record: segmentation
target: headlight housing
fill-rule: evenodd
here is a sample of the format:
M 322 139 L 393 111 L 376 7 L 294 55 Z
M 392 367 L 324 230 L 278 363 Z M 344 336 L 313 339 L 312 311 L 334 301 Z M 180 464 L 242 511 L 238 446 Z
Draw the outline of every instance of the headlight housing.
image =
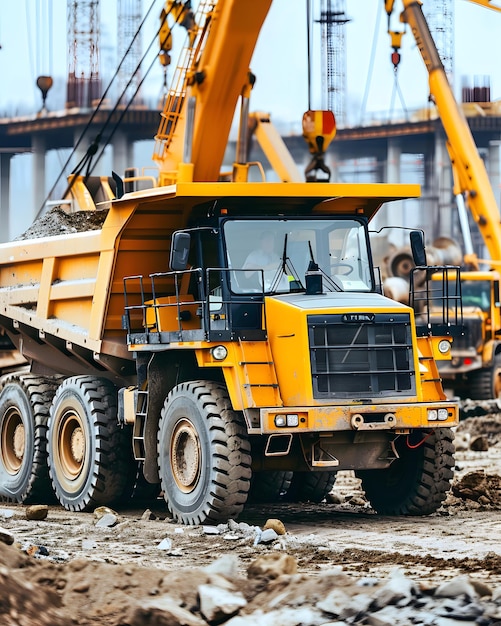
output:
M 450 341 L 443 339 L 445 340 L 441 340 L 438 344 L 438 349 L 441 354 L 445 354 L 449 353 L 451 349 L 451 345 Z
M 282 414 L 276 415 L 274 419 L 274 423 L 276 427 L 295 427 L 299 426 L 299 415 L 294 413 L 295 414 Z
M 437 409 L 427 409 L 427 415 L 428 421 L 444 421 L 448 419 L 449 413 L 448 408 L 441 408 Z
M 227 356 L 228 355 L 228 351 L 226 347 L 222 345 L 214 346 L 211 350 L 212 357 L 216 360 L 220 361 L 224 360 Z

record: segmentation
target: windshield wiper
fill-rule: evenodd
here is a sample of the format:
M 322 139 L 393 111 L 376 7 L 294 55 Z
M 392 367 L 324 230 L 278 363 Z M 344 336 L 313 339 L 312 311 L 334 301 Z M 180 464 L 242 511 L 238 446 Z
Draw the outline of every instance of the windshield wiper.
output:
M 273 279 L 271 286 L 271 291 L 275 291 L 280 284 L 281 279 L 286 276 L 290 287 L 290 281 L 289 277 L 292 276 L 293 280 L 300 287 L 295 287 L 293 291 L 299 291 L 304 290 L 304 288 L 296 270 L 293 265 L 292 261 L 288 255 L 288 233 L 285 233 L 284 238 L 284 242 L 280 265 L 278 266 L 277 271 Z M 280 288 L 279 291 L 283 291 Z

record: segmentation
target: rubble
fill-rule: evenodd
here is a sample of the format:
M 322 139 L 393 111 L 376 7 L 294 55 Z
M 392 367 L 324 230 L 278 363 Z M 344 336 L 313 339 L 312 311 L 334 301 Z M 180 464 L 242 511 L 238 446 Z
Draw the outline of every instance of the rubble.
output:
M 97 230 L 101 228 L 107 215 L 108 210 L 83 211 L 79 211 L 72 213 L 68 213 L 60 207 L 54 207 L 37 220 L 23 233 L 13 240 L 17 241 L 52 236 L 63 235 L 91 230 Z
M 26 518 L 29 520 L 43 520 L 47 518 L 48 512 L 48 505 L 31 505 L 26 508 Z
M 0 580 L 4 600 L 0 605 L 0 622 L 9 626 L 59 625 L 142 626 L 146 624 L 201 626 L 217 625 L 234 626 L 287 626 L 300 623 L 306 626 L 364 624 L 395 626 L 402 624 L 419 624 L 435 626 L 495 625 L 501 617 L 501 586 L 488 586 L 467 575 L 460 575 L 433 588 L 408 575 L 400 568 L 394 568 L 386 579 L 353 577 L 337 566 L 322 572 L 321 576 L 307 575 L 300 572 L 296 561 L 291 555 L 271 553 L 250 563 L 244 575 L 236 575 L 234 559 L 215 560 L 208 568 L 192 568 L 184 572 L 125 566 L 79 560 L 57 566 L 21 556 L 18 548 L 0 543 Z

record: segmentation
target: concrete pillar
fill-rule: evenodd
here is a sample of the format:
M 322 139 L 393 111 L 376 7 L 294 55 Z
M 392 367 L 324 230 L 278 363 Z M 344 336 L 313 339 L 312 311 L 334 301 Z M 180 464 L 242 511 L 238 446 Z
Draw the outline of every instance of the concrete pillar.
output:
M 133 159 L 133 144 L 127 141 L 127 136 L 119 130 L 113 135 L 112 142 L 113 151 L 112 164 L 112 168 L 119 176 L 123 177 L 126 169 L 134 166 Z
M 496 201 L 500 210 L 501 208 L 501 182 L 500 178 L 501 174 L 500 169 L 500 150 L 501 140 L 494 140 L 489 142 L 488 153 L 489 176 Z
M 32 218 L 36 219 L 46 199 L 46 188 L 45 184 L 46 172 L 46 164 L 45 160 L 46 154 L 46 145 L 45 138 L 39 134 L 33 134 L 32 138 L 33 160 L 33 174 L 32 178 L 33 184 L 33 190 L 32 194 L 33 202 L 33 213 Z
M 85 156 L 89 147 L 90 137 L 90 132 L 88 131 L 86 135 L 82 138 L 83 127 L 75 127 L 74 131 L 73 140 L 73 147 L 74 153 L 70 165 L 68 173 L 74 170 L 80 163 Z M 86 165 L 83 170 L 84 174 L 86 170 Z M 98 151 L 99 154 L 99 148 Z
M 0 221 L 1 225 L 0 232 L 0 242 L 5 242 L 10 240 L 10 160 L 13 154 L 0 152 Z
M 400 163 L 402 150 L 401 149 L 400 139 L 389 138 L 387 144 L 387 172 L 386 181 L 389 183 L 401 183 L 401 172 Z
M 448 153 L 446 147 L 446 141 L 445 136 L 440 132 L 435 133 L 435 173 L 436 177 L 434 195 L 438 198 L 437 217 L 433 219 L 433 223 L 437 225 L 433 234 L 434 238 L 440 236 L 454 238 L 455 232 L 453 224 L 458 222 L 458 216 L 453 197 L 453 183 L 452 170 Z
M 384 182 L 391 184 L 397 184 L 401 182 L 401 144 L 399 138 L 389 138 L 386 144 L 387 148 L 385 157 L 381 169 Z M 403 203 L 399 201 L 397 202 L 392 202 L 384 207 L 377 215 L 373 227 L 376 230 L 388 226 L 405 226 L 405 220 L 403 217 Z M 392 243 L 398 247 L 406 245 L 408 238 L 406 234 L 397 228 L 392 231 Z

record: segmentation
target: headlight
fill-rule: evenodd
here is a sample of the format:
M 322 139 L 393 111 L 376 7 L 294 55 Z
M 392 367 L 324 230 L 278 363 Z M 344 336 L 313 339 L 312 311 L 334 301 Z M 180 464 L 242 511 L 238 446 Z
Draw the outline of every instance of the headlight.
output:
M 227 357 L 228 351 L 226 347 L 222 345 L 218 345 L 211 349 L 211 354 L 214 359 L 219 361 L 223 360 Z
M 451 347 L 451 343 L 447 340 L 441 340 L 438 344 L 438 349 L 441 354 L 446 354 L 450 351 Z
M 286 419 L 285 415 L 276 415 L 274 421 L 276 427 L 285 427 L 286 425 Z
M 274 423 L 276 427 L 297 427 L 299 424 L 299 414 L 288 414 L 284 415 L 282 414 L 280 415 L 276 415 L 274 419 Z
M 428 409 L 427 413 L 428 417 L 428 421 L 437 421 L 438 419 L 438 413 L 437 409 Z
M 443 421 L 447 420 L 448 416 L 448 409 L 444 408 L 440 408 L 439 410 L 438 408 L 438 419 L 439 421 Z

